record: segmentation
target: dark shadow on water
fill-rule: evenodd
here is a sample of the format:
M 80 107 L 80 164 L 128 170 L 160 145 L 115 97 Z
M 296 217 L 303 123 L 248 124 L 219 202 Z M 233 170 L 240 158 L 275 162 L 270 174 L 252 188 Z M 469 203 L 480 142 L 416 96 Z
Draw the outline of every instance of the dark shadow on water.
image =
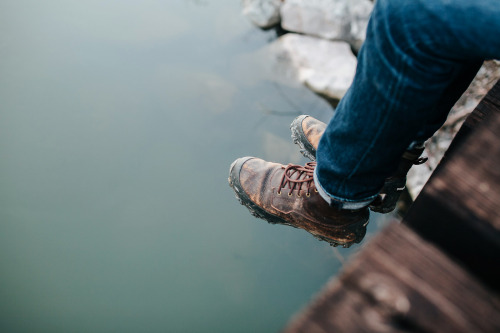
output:
M 323 94 L 316 92 L 315 93 L 316 95 L 323 99 L 331 106 L 333 110 L 337 107 L 340 101 L 337 99 L 335 99 L 324 94 Z
M 266 31 L 274 31 L 275 35 L 270 38 L 269 41 L 269 42 L 273 41 L 286 34 L 290 32 L 282 28 L 281 24 L 277 24 L 277 25 L 267 28 L 261 28 L 261 30 Z

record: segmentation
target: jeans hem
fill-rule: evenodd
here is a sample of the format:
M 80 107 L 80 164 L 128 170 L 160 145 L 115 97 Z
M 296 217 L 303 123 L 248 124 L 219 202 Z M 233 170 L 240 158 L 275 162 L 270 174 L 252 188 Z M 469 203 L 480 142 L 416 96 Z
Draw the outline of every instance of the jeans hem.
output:
M 378 195 L 378 193 L 374 195 L 364 199 L 360 200 L 354 200 L 350 199 L 342 198 L 332 195 L 325 190 L 322 186 L 317 175 L 317 168 L 316 168 L 313 175 L 315 184 L 319 194 L 330 206 L 335 207 L 339 209 L 353 210 L 360 209 L 367 207 Z

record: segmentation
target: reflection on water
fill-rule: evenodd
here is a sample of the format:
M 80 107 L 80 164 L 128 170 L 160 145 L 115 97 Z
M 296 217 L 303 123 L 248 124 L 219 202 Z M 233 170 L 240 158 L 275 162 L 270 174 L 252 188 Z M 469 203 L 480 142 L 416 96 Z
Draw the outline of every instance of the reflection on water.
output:
M 239 207 L 226 183 L 228 164 L 238 156 L 252 155 L 284 163 L 300 161 L 300 156 L 289 138 L 288 124 L 295 116 L 287 114 L 294 106 L 323 120 L 331 115 L 328 105 L 303 88 L 279 86 L 267 79 L 266 66 L 251 57 L 273 37 L 273 33 L 256 30 L 240 16 L 239 1 L 146 1 L 5 0 L 0 3 L 0 259 L 2 273 L 0 277 L 0 327 L 2 332 L 209 332 L 275 332 L 341 267 L 340 261 L 329 245 L 315 240 L 305 232 L 261 223 Z M 368 229 L 369 234 L 381 225 L 376 220 Z M 342 258 L 357 250 L 342 249 Z

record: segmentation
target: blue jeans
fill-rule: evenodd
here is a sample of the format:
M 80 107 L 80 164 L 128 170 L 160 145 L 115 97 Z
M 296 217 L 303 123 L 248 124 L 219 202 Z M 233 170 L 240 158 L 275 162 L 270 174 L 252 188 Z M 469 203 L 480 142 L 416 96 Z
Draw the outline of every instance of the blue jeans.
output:
M 394 172 L 402 155 L 412 142 L 427 140 L 442 126 L 451 108 L 468 86 L 482 63 L 486 59 L 500 58 L 500 0 L 377 0 L 367 30 L 367 37 L 358 55 L 358 64 L 354 81 L 339 105 L 318 145 L 315 179 L 323 197 L 327 196 L 332 205 L 347 209 L 354 209 L 366 206 L 375 198 L 382 187 L 385 179 Z

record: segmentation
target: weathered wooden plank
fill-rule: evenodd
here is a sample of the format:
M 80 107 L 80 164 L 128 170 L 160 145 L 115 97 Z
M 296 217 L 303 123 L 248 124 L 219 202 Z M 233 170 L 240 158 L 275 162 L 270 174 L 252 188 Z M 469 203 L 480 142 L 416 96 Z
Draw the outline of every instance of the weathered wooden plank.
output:
M 436 244 L 455 259 L 463 263 L 479 278 L 491 288 L 498 292 L 500 288 L 500 124 L 500 84 L 496 84 L 474 112 L 462 140 L 442 161 L 405 217 L 405 222 L 426 239 Z
M 464 269 L 452 261 L 435 246 L 427 242 L 403 225 L 392 225 L 370 242 L 347 268 L 339 278 L 331 281 L 312 304 L 291 322 L 284 331 L 288 333 L 297 332 L 427 332 L 500 332 L 500 300 L 493 295 Z

